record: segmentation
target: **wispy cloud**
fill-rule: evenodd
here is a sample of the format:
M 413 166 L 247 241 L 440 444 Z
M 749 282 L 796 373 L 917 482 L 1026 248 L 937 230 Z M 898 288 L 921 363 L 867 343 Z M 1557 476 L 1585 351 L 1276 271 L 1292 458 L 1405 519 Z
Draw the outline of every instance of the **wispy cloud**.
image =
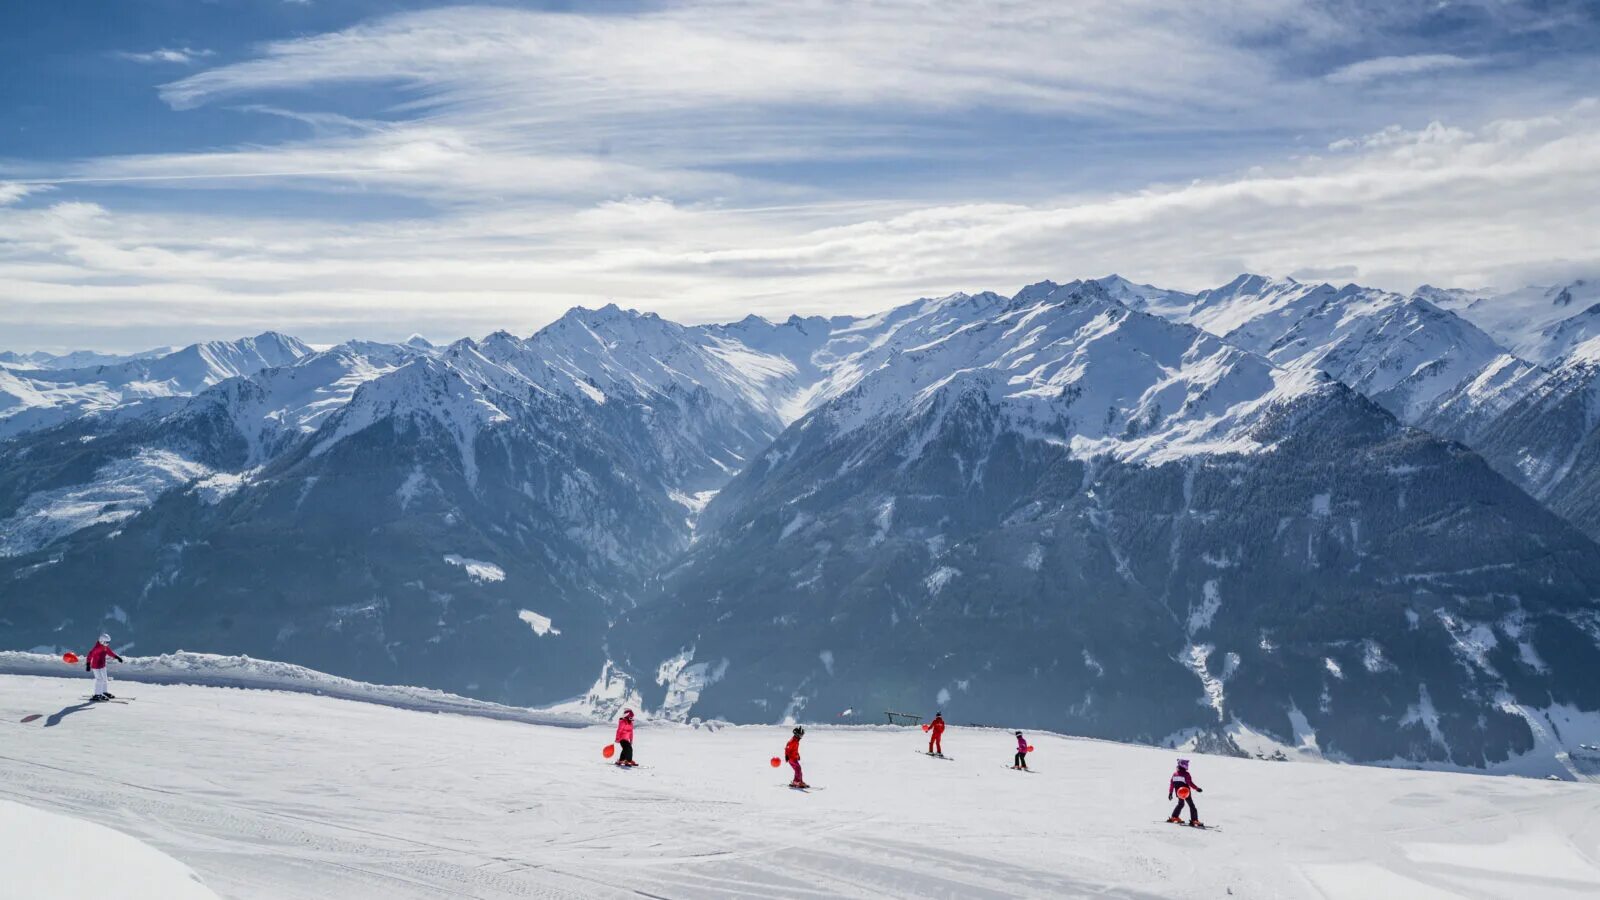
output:
M 131 345 L 276 325 L 318 341 L 381 331 L 455 333 L 537 327 L 572 304 L 617 300 L 693 321 L 768 313 L 868 310 L 958 288 L 1010 289 L 1035 279 L 1121 273 L 1174 287 L 1205 288 L 1246 269 L 1278 273 L 1326 271 L 1401 290 L 1417 283 L 1510 284 L 1533 273 L 1600 265 L 1590 234 L 1600 232 L 1600 111 L 1572 99 L 1600 75 L 1593 54 L 1524 61 L 1492 42 L 1526 17 L 1498 0 L 1482 7 L 1496 27 L 1457 46 L 1433 41 L 1425 12 L 1397 6 L 1270 0 L 1086 0 L 1082 3 L 946 0 L 688 0 L 579 14 L 461 6 L 385 16 L 335 31 L 262 44 L 240 61 L 195 70 L 160 89 L 176 113 L 206 105 L 277 117 L 267 141 L 63 161 L 0 160 L 0 172 L 21 190 L 72 184 L 69 202 L 0 205 L 0 330 L 114 320 L 145 331 Z M 402 212 L 346 217 L 346 200 L 394 199 Z M 148 191 L 135 212 L 101 184 Z M 251 201 L 275 190 L 270 215 Z
M 1324 79 L 1333 84 L 1358 84 L 1396 77 L 1414 76 L 1444 71 L 1464 69 L 1479 65 L 1483 62 L 1450 54 L 1431 53 L 1402 56 L 1387 56 L 1367 59 L 1345 65 L 1327 74 Z
M 187 47 L 179 48 L 161 48 L 146 52 L 122 52 L 117 54 L 119 58 L 137 62 L 148 63 L 192 64 L 202 59 L 214 56 L 216 51 L 208 49 L 198 49 Z

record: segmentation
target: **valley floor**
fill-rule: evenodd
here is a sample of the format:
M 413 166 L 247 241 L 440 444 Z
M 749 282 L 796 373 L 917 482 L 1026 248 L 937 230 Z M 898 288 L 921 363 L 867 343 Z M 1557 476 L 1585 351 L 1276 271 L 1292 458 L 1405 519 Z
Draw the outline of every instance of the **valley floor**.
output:
M 695 728 L 641 723 L 636 745 L 643 769 L 620 771 L 600 758 L 611 729 L 561 727 L 413 710 L 299 693 L 161 684 L 112 683 L 132 702 L 85 706 L 87 679 L 0 675 L 0 799 L 107 825 L 172 856 L 223 897 L 1019 897 L 1592 897 L 1600 894 L 1600 792 L 1593 785 L 1360 767 L 1195 757 L 1201 815 L 1218 830 L 1200 831 L 1164 824 L 1171 751 L 1035 734 L 1034 775 L 1009 771 L 1012 738 L 1005 732 L 952 728 L 944 761 L 919 756 L 920 731 L 870 727 L 813 729 L 802 745 L 807 778 L 823 790 L 796 793 L 767 761 L 779 753 L 788 729 L 764 727 Z M 41 862 L 17 858 L 12 838 L 0 834 L 0 861 L 8 870 Z

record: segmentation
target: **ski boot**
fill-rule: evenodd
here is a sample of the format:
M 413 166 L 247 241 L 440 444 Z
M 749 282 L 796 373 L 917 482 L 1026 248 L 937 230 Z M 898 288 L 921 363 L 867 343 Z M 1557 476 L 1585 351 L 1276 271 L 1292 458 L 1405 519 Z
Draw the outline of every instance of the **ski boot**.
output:
M 115 695 L 107 692 L 102 695 L 104 699 L 109 700 L 115 699 Z
M 1191 827 L 1204 829 L 1206 827 L 1203 823 L 1198 820 L 1192 820 L 1187 823 Z
M 1167 819 L 1167 823 L 1178 824 L 1182 824 L 1182 819 L 1176 816 L 1172 816 Z

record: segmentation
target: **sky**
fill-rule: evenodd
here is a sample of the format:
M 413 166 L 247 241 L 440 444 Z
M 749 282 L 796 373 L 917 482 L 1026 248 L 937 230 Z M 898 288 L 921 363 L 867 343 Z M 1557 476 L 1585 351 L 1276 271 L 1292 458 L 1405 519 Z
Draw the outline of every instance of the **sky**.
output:
M 1520 0 L 1044 0 L 617 0 L 453 5 L 356 0 L 78 0 L 0 5 L 0 350 L 133 350 L 279 329 L 313 342 L 531 332 L 575 305 L 623 304 L 686 322 L 878 311 L 916 298 L 1118 273 L 1135 281 L 1195 291 L 1249 272 L 1409 291 L 1419 285 L 1514 288 L 1600 274 L 1600 3 Z

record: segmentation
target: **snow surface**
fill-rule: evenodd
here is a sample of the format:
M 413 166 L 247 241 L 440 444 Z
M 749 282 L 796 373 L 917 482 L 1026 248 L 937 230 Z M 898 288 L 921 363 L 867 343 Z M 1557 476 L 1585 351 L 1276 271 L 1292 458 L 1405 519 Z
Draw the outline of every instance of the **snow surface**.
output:
M 461 556 L 457 554 L 447 554 L 442 558 L 446 563 L 463 568 L 471 580 L 481 583 L 497 582 L 504 581 L 506 577 L 504 570 L 499 566 L 493 563 Z
M 122 900 L 201 900 L 216 897 L 192 871 L 169 856 L 125 834 L 84 819 L 61 815 L 7 800 L 0 800 L 0 868 L 3 872 L 4 896 L 23 898 L 114 896 Z
M 787 773 L 768 766 L 788 735 L 781 727 L 641 724 L 635 744 L 644 769 L 623 772 L 601 761 L 612 727 L 556 728 L 464 715 L 441 715 L 297 693 L 154 684 L 123 686 L 132 703 L 88 706 L 78 678 L 0 677 L 0 715 L 8 724 L 0 798 L 114 827 L 190 866 L 214 891 L 229 897 L 1013 897 L 1589 897 L 1600 891 L 1600 796 L 1591 785 L 1343 766 L 1268 762 L 1193 754 L 1200 811 L 1219 830 L 1199 832 L 1163 823 L 1172 751 L 1029 732 L 1035 775 L 1006 770 L 1014 742 L 1007 730 L 954 727 L 944 737 L 948 761 L 918 759 L 921 731 L 884 726 L 812 727 L 801 749 L 808 779 L 825 790 L 802 795 L 784 788 Z M 58 867 L 46 895 L 79 895 Z M 121 896 L 139 896 L 125 872 L 112 880 Z M 23 725 L 19 718 L 35 711 L 48 717 Z M 181 880 L 160 896 L 183 897 Z

